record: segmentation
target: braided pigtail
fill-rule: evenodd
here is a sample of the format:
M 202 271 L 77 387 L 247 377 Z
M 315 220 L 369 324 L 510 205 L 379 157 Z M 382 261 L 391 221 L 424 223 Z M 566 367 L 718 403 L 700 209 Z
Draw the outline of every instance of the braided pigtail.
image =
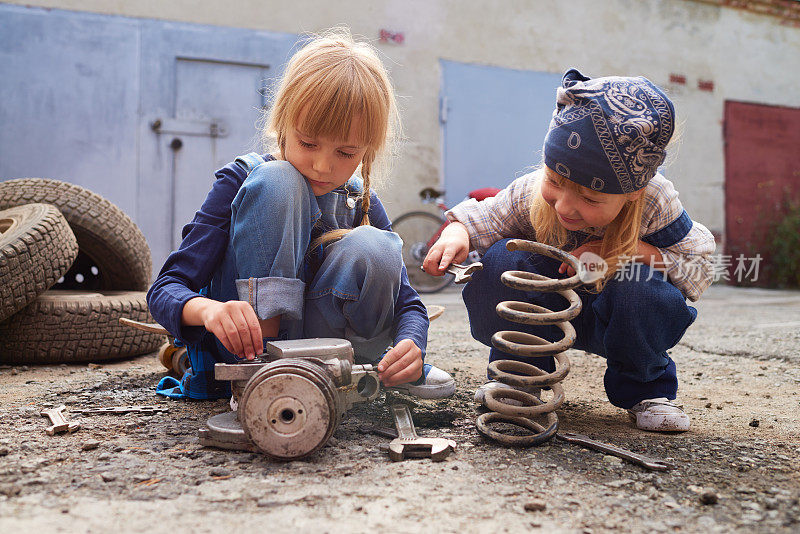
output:
M 363 217 L 360 225 L 370 225 L 368 214 L 370 207 L 370 174 L 375 155 L 374 151 L 369 150 L 365 155 L 362 162 L 361 174 L 363 181 L 362 208 Z

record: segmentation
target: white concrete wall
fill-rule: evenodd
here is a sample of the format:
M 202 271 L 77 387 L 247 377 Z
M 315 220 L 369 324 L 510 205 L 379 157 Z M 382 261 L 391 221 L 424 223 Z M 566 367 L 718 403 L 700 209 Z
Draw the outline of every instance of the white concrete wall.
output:
M 439 181 L 441 145 L 438 106 L 440 83 L 439 59 L 560 73 L 573 65 L 592 77 L 613 74 L 643 75 L 667 89 L 674 99 L 683 131 L 681 143 L 669 171 L 690 214 L 718 233 L 724 229 L 724 144 L 722 126 L 725 99 L 800 107 L 800 28 L 780 25 L 776 18 L 684 0 L 416 0 L 285 1 L 245 0 L 214 1 L 169 0 L 106 1 L 100 0 L 25 0 L 6 3 L 296 33 L 324 29 L 341 23 L 350 27 L 354 33 L 373 40 L 386 56 L 401 102 L 407 140 L 396 163 L 389 187 L 381 192 L 391 217 L 417 205 L 416 190 Z M 406 40 L 402 45 L 378 43 L 379 29 L 403 32 Z M 669 84 L 670 72 L 687 76 L 686 86 Z M 698 79 L 714 81 L 713 93 L 697 90 Z

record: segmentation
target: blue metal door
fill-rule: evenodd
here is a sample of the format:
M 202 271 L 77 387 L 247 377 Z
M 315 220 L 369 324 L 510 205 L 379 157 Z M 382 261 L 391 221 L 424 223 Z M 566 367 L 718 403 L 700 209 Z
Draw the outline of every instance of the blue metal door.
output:
M 561 74 L 507 69 L 442 60 L 441 64 L 443 76 L 440 113 L 443 135 L 443 175 L 448 205 L 453 205 L 464 199 L 470 190 L 491 186 L 502 188 L 529 169 L 539 165 L 542 159 L 541 148 L 555 105 L 555 92 L 561 81 Z
M 140 154 L 139 223 L 152 248 L 154 263 L 159 265 L 180 242 L 181 229 L 194 215 L 212 186 L 215 170 L 242 154 L 259 148 L 257 122 L 265 104 L 264 91 L 280 72 L 298 38 L 294 35 L 215 27 L 152 23 L 143 29 L 143 85 L 153 87 L 142 95 L 142 119 L 140 125 Z
M 93 190 L 115 203 L 139 224 L 152 250 L 154 269 L 158 270 L 169 252 L 178 244 L 181 226 L 190 220 L 212 185 L 214 171 L 240 154 L 257 148 L 256 122 L 264 103 L 263 90 L 280 71 L 299 39 L 297 35 L 233 28 L 196 25 L 0 4 L 0 179 L 39 177 L 65 180 Z
M 136 211 L 137 185 L 137 132 L 139 101 L 139 22 L 118 17 L 106 17 L 59 11 L 0 5 L 0 158 L 0 179 L 35 177 L 58 179 L 78 184 L 108 198 L 134 218 Z
M 249 151 L 257 146 L 255 126 L 264 103 L 260 90 L 267 82 L 268 65 L 251 65 L 181 58 L 176 61 L 175 114 L 172 133 L 162 123 L 160 131 L 168 136 L 172 153 L 172 248 L 176 249 L 181 240 L 181 227 L 190 221 L 202 203 L 214 178 L 212 172 L 232 160 L 235 156 Z

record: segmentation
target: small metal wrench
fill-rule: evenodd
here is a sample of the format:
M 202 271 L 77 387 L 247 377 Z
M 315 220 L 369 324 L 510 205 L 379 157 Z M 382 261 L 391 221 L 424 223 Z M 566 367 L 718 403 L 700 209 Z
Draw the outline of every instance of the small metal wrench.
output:
M 49 418 L 52 424 L 50 427 L 46 428 L 46 433 L 51 436 L 52 436 L 56 433 L 66 432 L 73 433 L 80 429 L 80 424 L 76 422 L 67 421 L 63 413 L 66 408 L 65 404 L 55 408 L 42 410 L 40 413 L 41 416 Z
M 430 458 L 434 461 L 443 461 L 456 447 L 455 441 L 443 438 L 419 438 L 416 433 L 410 409 L 407 405 L 399 403 L 391 407 L 397 431 L 399 437 L 389 443 L 389 456 L 392 461 L 400 461 L 406 458 Z
M 483 266 L 481 262 L 477 262 L 467 265 L 452 263 L 445 269 L 445 272 L 455 275 L 454 284 L 462 284 L 470 281 L 472 275 L 475 271 L 482 270 Z M 424 271 L 421 265 L 420 269 Z
M 564 441 L 618 457 L 651 470 L 663 471 L 674 468 L 674 465 L 662 460 L 656 459 L 630 451 L 626 449 L 601 442 L 579 434 L 558 432 L 555 436 Z
M 75 409 L 71 411 L 85 415 L 100 414 L 115 414 L 138 413 L 149 415 L 159 413 L 165 413 L 169 411 L 168 407 L 150 406 L 144 406 L 138 405 L 136 406 L 125 406 L 109 407 L 93 408 Z

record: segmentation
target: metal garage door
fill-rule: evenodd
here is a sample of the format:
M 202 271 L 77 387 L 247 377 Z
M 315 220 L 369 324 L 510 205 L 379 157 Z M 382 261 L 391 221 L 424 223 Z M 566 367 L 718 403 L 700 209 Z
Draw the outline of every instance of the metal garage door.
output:
M 772 260 L 768 243 L 770 230 L 781 216 L 786 200 L 800 201 L 800 109 L 740 102 L 726 101 L 725 106 L 725 256 L 731 283 L 743 282 L 742 277 L 733 275 L 739 265 L 745 265 L 750 269 L 757 254 L 763 256 L 761 275 L 754 282 L 752 276 L 743 278 L 749 283 L 764 285 L 770 283 L 770 267 Z M 741 254 L 745 261 L 736 261 Z
M 555 92 L 561 81 L 561 74 L 517 70 L 447 61 L 441 61 L 443 75 L 440 118 L 443 131 L 443 172 L 448 206 L 458 203 L 473 189 L 490 186 L 502 188 L 527 170 L 541 162 L 541 148 L 555 105 Z
M 213 180 L 213 171 L 238 155 L 256 148 L 256 122 L 264 102 L 261 90 L 278 74 L 298 40 L 296 35 L 23 7 L 0 5 L 0 118 L 0 179 L 34 176 L 61 179 L 87 187 L 116 203 L 138 223 L 151 246 L 155 270 L 176 245 L 181 228 L 199 207 Z

